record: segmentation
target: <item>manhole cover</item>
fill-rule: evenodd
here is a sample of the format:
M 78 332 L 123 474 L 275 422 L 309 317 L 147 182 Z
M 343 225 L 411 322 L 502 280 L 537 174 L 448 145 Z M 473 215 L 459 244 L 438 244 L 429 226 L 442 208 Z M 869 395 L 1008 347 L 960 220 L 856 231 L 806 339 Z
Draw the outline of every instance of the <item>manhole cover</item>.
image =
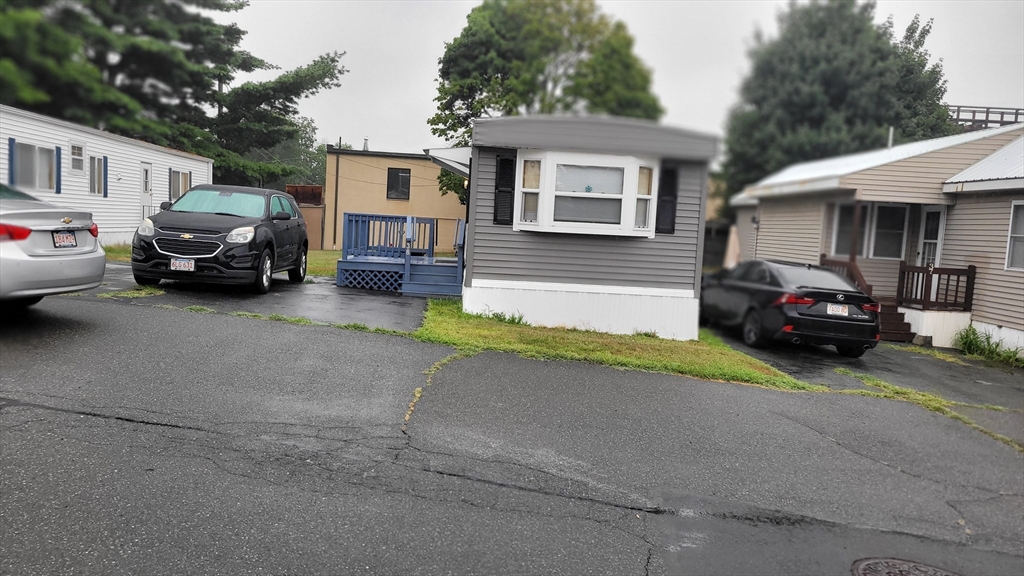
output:
M 959 576 L 949 571 L 915 562 L 897 559 L 879 558 L 860 559 L 853 564 L 852 571 L 853 576 Z

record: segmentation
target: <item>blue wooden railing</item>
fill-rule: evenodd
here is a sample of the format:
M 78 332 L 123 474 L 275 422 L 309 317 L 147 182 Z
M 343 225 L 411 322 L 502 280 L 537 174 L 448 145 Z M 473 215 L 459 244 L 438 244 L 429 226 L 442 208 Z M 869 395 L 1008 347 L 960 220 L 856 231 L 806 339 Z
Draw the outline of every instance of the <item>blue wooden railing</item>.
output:
M 345 213 L 342 258 L 365 256 L 404 258 L 406 254 L 406 232 L 408 217 L 376 214 Z M 414 218 L 410 219 L 415 229 L 415 238 L 409 246 L 410 252 L 415 255 L 432 257 L 434 253 L 435 235 L 435 220 L 431 218 Z

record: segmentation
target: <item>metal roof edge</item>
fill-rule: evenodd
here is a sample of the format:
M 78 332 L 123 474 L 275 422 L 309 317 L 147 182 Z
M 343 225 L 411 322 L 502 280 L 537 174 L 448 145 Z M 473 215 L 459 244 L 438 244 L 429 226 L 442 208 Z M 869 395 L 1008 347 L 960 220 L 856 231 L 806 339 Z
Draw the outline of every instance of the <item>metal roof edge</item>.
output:
M 975 181 L 945 183 L 943 186 L 943 193 L 955 193 L 976 192 L 1024 189 L 1024 178 L 1010 178 Z
M 761 187 L 749 187 L 745 189 L 743 193 L 751 198 L 758 199 L 775 197 L 780 196 L 790 196 L 815 193 L 839 189 L 841 188 L 840 183 L 841 177 L 835 176 L 794 183 L 786 183 Z

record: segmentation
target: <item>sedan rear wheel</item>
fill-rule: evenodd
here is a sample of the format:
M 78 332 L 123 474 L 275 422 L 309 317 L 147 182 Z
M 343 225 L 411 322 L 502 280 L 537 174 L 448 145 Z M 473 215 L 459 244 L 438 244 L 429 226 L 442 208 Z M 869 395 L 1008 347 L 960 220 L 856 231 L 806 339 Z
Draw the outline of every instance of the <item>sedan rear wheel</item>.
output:
M 307 268 L 307 248 L 301 248 L 296 267 L 288 271 L 289 281 L 297 283 L 302 282 L 305 280 Z
M 270 288 L 273 267 L 270 250 L 264 250 L 260 258 L 259 266 L 257 270 L 257 275 L 254 286 L 254 290 L 260 294 L 264 294 L 268 293 Z
M 756 310 L 750 310 L 745 317 L 743 324 L 743 339 L 746 344 L 752 347 L 764 347 L 767 343 L 767 339 L 765 335 L 760 313 Z

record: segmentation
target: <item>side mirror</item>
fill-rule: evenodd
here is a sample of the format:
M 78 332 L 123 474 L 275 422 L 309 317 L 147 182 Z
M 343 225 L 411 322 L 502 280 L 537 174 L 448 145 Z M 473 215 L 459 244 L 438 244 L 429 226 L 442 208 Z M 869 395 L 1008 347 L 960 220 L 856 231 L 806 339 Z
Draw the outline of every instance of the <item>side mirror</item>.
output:
M 170 207 L 172 203 L 169 201 L 164 201 L 160 203 L 160 209 L 161 211 L 168 210 Z
M 284 211 L 278 211 L 272 215 L 272 220 L 290 220 L 291 216 L 288 212 Z

